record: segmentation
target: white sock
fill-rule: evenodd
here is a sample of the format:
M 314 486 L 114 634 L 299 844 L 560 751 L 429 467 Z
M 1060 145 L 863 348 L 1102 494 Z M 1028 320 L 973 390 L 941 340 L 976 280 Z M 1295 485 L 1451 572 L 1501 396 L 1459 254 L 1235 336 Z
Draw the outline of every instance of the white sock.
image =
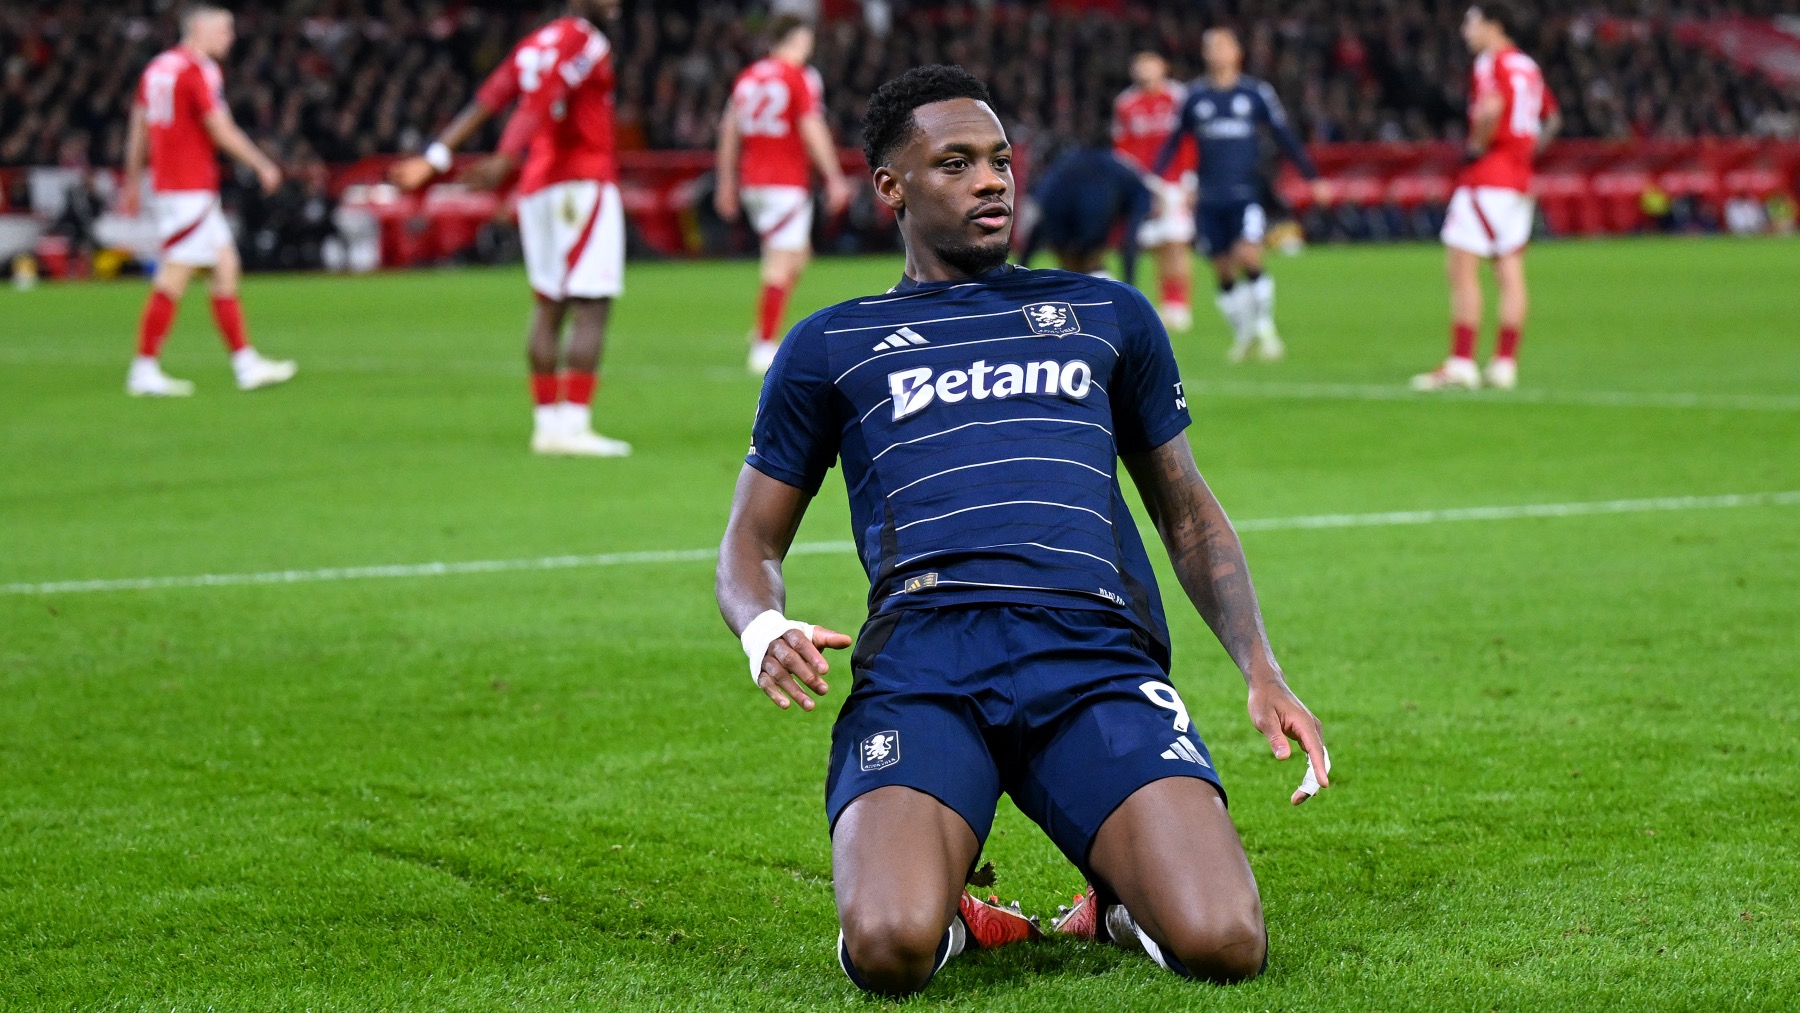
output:
M 954 918 L 948 930 L 950 939 L 943 962 L 939 964 L 939 969 L 952 958 L 962 953 L 966 947 L 966 928 L 960 916 Z
M 1228 291 L 1220 292 L 1216 295 L 1215 302 L 1216 307 L 1231 329 L 1235 341 L 1246 341 L 1243 319 L 1245 315 L 1243 297 L 1248 294 L 1247 289 L 1240 284 Z
M 257 361 L 259 357 L 253 346 L 248 346 L 231 354 L 231 363 L 235 371 L 241 372 Z
M 1253 298 L 1255 318 L 1259 327 L 1272 326 L 1275 300 L 1275 283 L 1272 276 L 1265 274 L 1249 285 Z
M 563 431 L 570 433 L 583 433 L 591 430 L 591 406 L 587 405 L 565 402 L 560 405 Z
M 563 416 L 560 404 L 536 405 L 534 411 L 534 426 L 536 431 L 541 434 L 546 433 L 561 432 Z
M 140 355 L 134 357 L 131 364 L 131 371 L 135 374 L 145 374 L 160 373 L 160 363 L 158 358 L 151 356 L 144 356 Z
M 1104 922 L 1115 944 L 1129 948 L 1134 942 L 1144 950 L 1158 966 L 1165 970 L 1169 970 L 1167 962 L 1161 952 L 1159 945 L 1135 923 L 1123 904 L 1114 904 L 1104 912 Z

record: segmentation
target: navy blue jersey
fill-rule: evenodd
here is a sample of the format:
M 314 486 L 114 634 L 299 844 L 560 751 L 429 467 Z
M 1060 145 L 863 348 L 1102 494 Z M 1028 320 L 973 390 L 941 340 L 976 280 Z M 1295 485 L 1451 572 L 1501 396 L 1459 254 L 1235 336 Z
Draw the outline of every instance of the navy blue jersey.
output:
M 1308 180 L 1318 178 L 1318 171 L 1289 125 L 1281 103 L 1268 83 L 1241 74 L 1232 88 L 1216 88 L 1203 76 L 1188 85 L 1177 128 L 1168 138 L 1158 156 L 1154 171 L 1159 174 L 1173 159 L 1183 137 L 1191 134 L 1198 141 L 1200 202 L 1209 204 L 1258 201 L 1262 193 L 1258 126 L 1266 126 L 1282 150 Z
M 835 459 L 842 459 L 856 542 L 870 583 L 870 612 L 979 603 L 1115 610 L 1151 636 L 1166 660 L 1168 636 L 1152 569 L 1116 476 L 1118 455 L 1152 450 L 1191 424 L 1171 345 L 1155 311 L 1136 288 L 1064 271 L 1002 267 L 977 279 L 927 283 L 905 280 L 888 294 L 840 303 L 799 322 L 785 339 L 763 386 L 748 464 L 764 474 L 814 495 Z

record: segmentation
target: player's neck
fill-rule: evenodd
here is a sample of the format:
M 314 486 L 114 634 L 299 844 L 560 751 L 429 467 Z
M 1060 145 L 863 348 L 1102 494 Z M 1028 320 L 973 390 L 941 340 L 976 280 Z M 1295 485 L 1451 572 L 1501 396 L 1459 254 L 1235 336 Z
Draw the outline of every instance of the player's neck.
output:
M 1221 90 L 1227 90 L 1236 86 L 1242 75 L 1240 70 L 1236 69 L 1208 73 L 1208 81 L 1215 88 Z
M 914 254 L 915 245 L 908 243 L 904 271 L 905 279 L 915 284 L 964 281 L 985 276 L 1008 266 L 1005 261 L 978 272 L 969 272 L 955 266 L 928 250 L 918 255 Z

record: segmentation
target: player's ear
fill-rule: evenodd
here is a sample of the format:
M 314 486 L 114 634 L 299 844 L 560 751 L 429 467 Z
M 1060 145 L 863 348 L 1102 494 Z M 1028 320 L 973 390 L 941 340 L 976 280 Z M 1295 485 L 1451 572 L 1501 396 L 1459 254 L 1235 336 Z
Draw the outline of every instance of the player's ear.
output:
M 904 208 L 905 202 L 903 192 L 903 186 L 900 176 L 887 166 L 881 166 L 874 169 L 873 184 L 877 198 L 898 215 Z

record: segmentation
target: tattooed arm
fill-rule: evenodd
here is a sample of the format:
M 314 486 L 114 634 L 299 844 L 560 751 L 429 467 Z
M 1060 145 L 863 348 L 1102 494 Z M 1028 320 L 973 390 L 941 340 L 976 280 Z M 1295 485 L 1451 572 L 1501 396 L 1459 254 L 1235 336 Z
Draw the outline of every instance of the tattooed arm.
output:
M 1179 580 L 1194 605 L 1246 678 L 1250 719 L 1267 738 L 1277 760 L 1290 756 L 1289 737 L 1301 743 L 1321 786 L 1329 784 L 1320 722 L 1289 689 L 1269 642 L 1240 541 L 1225 512 L 1199 472 L 1184 433 L 1150 451 L 1123 458 L 1169 554 Z M 1297 790 L 1291 800 L 1297 806 L 1310 795 Z

